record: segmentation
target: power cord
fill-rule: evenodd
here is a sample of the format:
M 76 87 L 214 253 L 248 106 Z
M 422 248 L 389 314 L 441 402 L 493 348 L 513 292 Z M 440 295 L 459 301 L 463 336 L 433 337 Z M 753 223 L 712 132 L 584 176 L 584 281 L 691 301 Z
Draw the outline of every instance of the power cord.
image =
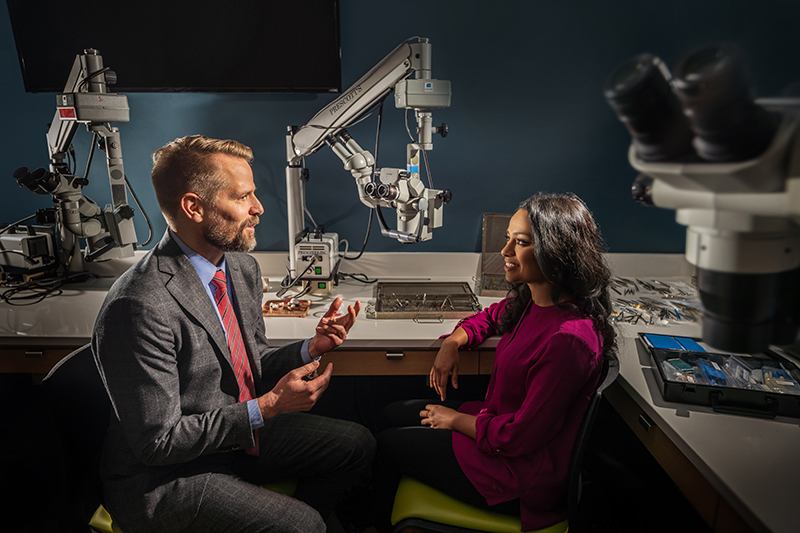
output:
M 312 259 L 307 267 L 303 271 L 300 275 L 299 275 L 292 281 L 289 273 L 282 279 L 280 284 L 281 288 L 276 294 L 277 297 L 280 298 L 290 289 L 296 285 L 298 281 L 300 281 L 303 275 L 305 275 L 316 262 L 317 261 L 316 257 L 312 257 Z
M 358 282 L 365 284 L 369 284 L 376 283 L 379 279 L 369 279 L 365 274 L 361 273 L 349 273 L 339 272 L 338 275 L 339 279 L 351 279 Z

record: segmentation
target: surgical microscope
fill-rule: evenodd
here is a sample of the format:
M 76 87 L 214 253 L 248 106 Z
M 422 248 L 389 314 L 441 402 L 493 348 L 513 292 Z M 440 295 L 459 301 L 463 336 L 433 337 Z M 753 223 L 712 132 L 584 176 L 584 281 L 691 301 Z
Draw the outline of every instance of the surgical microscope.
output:
M 134 211 L 128 202 L 126 190 L 129 186 L 123 167 L 120 133 L 111 123 L 129 121 L 130 112 L 126 96 L 109 92 L 108 85 L 116 82 L 116 74 L 103 65 L 103 59 L 97 50 L 88 49 L 76 56 L 65 86 L 63 93 L 56 95 L 56 110 L 47 135 L 50 160 L 49 169 L 40 168 L 31 172 L 26 166 L 16 170 L 13 176 L 19 185 L 35 193 L 52 196 L 53 208 L 37 212 L 37 223 L 55 225 L 57 241 L 55 246 L 48 242 L 50 253 L 58 253 L 58 263 L 64 266 L 68 275 L 85 272 L 87 262 L 132 257 L 136 244 L 136 235 L 133 221 Z M 113 203 L 102 208 L 82 193 L 82 188 L 88 184 L 88 174 L 95 143 L 105 152 Z M 75 174 L 72 141 L 80 123 L 85 124 L 88 131 L 93 134 L 92 145 L 85 174 L 81 177 Z M 22 235 L 22 240 L 47 236 L 32 234 L 31 228 L 21 232 L 10 226 L 3 237 L 11 243 L 14 235 Z M 30 243 L 22 242 L 22 251 L 30 249 Z M 81 250 L 80 239 L 85 239 L 85 248 Z
M 449 107 L 451 96 L 450 82 L 431 78 L 431 45 L 426 38 L 415 37 L 403 42 L 340 96 L 320 111 L 302 127 L 288 126 L 286 141 L 287 161 L 286 174 L 289 262 L 287 285 L 292 285 L 300 281 L 309 283 L 313 292 L 326 293 L 335 284 L 340 260 L 338 234 L 326 233 L 319 227 L 311 231 L 304 227 L 305 185 L 309 174 L 303 159 L 326 145 L 339 157 L 355 180 L 360 201 L 367 206 L 376 209 L 382 235 L 396 239 L 402 243 L 413 243 L 432 239 L 433 229 L 442 225 L 442 207 L 452 199 L 450 191 L 426 187 L 420 176 L 420 163 L 427 165 L 427 152 L 433 149 L 432 136 L 439 133 L 444 138 L 448 131 L 445 123 L 438 127 L 432 125 L 432 109 Z M 413 110 L 417 125 L 417 140 L 407 145 L 405 169 L 389 168 L 375 169 L 375 157 L 360 146 L 347 130 L 380 104 L 394 90 L 396 108 Z M 396 210 L 397 229 L 390 229 L 380 211 L 381 206 Z
M 632 185 L 633 198 L 641 204 L 676 210 L 676 221 L 687 227 L 685 257 L 696 269 L 696 283 L 703 307 L 702 339 L 713 347 L 734 352 L 761 352 L 771 345 L 787 345 L 797 342 L 800 318 L 800 99 L 782 98 L 756 100 L 743 51 L 736 45 L 726 43 L 701 46 L 681 58 L 671 72 L 658 57 L 647 53 L 630 58 L 613 71 L 604 88 L 605 97 L 633 138 L 627 155 L 631 166 L 640 173 Z

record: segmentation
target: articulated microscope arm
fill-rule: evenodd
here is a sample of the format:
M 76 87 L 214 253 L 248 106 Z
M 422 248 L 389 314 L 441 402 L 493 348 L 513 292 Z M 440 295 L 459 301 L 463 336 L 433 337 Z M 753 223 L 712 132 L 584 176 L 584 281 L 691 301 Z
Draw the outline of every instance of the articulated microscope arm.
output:
M 431 79 L 431 46 L 427 39 L 420 38 L 413 42 L 413 38 L 401 44 L 338 98 L 320 111 L 303 128 L 289 127 L 287 135 L 287 205 L 290 257 L 290 276 L 296 276 L 296 253 L 294 247 L 304 236 L 303 212 L 304 198 L 302 159 L 326 145 L 339 157 L 355 179 L 361 202 L 370 207 L 389 207 L 397 210 L 398 230 L 390 230 L 381 222 L 383 234 L 404 242 L 416 242 L 432 238 L 432 229 L 441 226 L 441 209 L 443 204 L 449 202 L 451 192 L 428 189 L 421 182 L 418 170 L 419 152 L 433 149 L 432 134 L 436 132 L 446 135 L 446 126 L 436 128 L 432 126 L 431 109 L 448 107 L 450 102 L 450 82 Z M 407 169 L 381 169 L 379 184 L 372 181 L 374 158 L 355 141 L 345 129 L 353 124 L 394 90 L 396 107 L 414 110 L 418 126 L 419 142 L 407 145 Z M 407 80 L 414 73 L 416 78 Z

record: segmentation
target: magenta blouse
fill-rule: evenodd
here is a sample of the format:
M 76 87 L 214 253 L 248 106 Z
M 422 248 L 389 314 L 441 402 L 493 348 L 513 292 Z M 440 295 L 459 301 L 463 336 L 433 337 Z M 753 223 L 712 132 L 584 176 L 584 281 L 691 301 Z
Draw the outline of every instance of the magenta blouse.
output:
M 465 402 L 458 411 L 476 416 L 476 440 L 458 432 L 453 432 L 453 448 L 460 466 L 468 478 L 491 505 L 517 498 L 521 499 L 521 524 L 524 531 L 547 527 L 566 518 L 566 488 L 569 462 L 582 420 L 598 383 L 602 365 L 602 342 L 590 319 L 580 318 L 570 311 L 553 306 L 543 307 L 530 303 L 513 332 L 503 333 L 496 350 L 495 364 L 484 402 Z M 497 331 L 506 299 L 460 322 L 470 338 L 465 349 L 474 349 Z

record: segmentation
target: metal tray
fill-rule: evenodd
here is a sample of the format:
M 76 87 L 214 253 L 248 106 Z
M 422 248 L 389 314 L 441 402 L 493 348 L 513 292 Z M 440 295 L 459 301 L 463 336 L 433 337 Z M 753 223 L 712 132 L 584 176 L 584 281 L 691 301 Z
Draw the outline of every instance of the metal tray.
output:
M 441 320 L 468 317 L 481 310 L 481 305 L 467 282 L 378 282 L 375 291 L 375 319 L 436 319 Z

